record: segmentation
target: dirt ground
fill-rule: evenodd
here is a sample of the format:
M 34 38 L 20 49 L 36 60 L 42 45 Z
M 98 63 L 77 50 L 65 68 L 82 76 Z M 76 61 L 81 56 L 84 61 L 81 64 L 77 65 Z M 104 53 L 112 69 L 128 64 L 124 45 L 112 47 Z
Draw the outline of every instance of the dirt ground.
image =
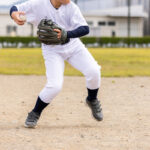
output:
M 102 84 L 99 95 L 102 104 L 104 116 L 104 121 L 100 122 L 95 121 L 92 117 L 89 109 L 85 104 L 86 91 L 85 84 L 85 79 L 82 77 L 65 77 L 63 89 L 61 92 L 44 111 L 39 121 L 36 129 L 28 129 L 23 126 L 25 120 L 28 112 L 31 110 L 35 103 L 38 94 L 45 84 L 46 80 L 44 76 L 18 76 L 0 75 L 0 150 L 150 150 L 150 77 L 117 78 L 102 78 Z

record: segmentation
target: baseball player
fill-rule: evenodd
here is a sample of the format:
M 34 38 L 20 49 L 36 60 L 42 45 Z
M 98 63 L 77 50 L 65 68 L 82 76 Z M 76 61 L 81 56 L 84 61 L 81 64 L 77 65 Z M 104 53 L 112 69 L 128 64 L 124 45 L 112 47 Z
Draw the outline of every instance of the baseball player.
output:
M 77 5 L 69 0 L 28 0 L 28 1 L 18 5 L 11 7 L 10 11 L 10 15 L 13 20 L 19 25 L 23 25 L 28 21 L 37 27 L 42 19 L 50 19 L 58 25 L 63 28 L 66 34 L 67 40 L 62 44 L 53 45 L 42 43 L 42 52 L 45 62 L 47 82 L 45 86 L 39 94 L 35 105 L 32 111 L 29 113 L 25 122 L 25 127 L 32 128 L 36 126 L 42 112 L 61 90 L 63 82 L 64 67 L 64 61 L 66 61 L 70 64 L 75 68 L 82 72 L 86 79 L 86 85 L 88 93 L 86 98 L 86 102 L 91 110 L 94 118 L 98 121 L 103 120 L 102 108 L 101 107 L 100 102 L 97 97 L 98 92 L 101 82 L 101 73 L 100 71 L 101 67 L 97 63 L 84 45 L 80 40 L 79 37 L 83 36 L 89 33 L 89 28 L 87 23 L 81 13 Z M 63 34 L 61 29 L 53 29 L 57 34 L 58 39 L 62 38 L 62 34 Z M 26 17 L 19 17 L 23 15 Z

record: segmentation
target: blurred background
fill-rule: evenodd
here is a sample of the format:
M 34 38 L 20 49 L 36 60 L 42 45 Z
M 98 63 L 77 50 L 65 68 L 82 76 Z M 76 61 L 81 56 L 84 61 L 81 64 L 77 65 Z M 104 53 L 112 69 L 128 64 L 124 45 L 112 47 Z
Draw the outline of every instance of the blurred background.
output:
M 81 38 L 82 42 L 86 45 L 99 64 L 101 64 L 103 69 L 102 76 L 150 76 L 150 0 L 72 0 L 78 5 L 88 24 L 90 28 L 90 32 L 88 35 Z M 45 73 L 43 60 L 41 52 L 41 43 L 39 42 L 36 34 L 37 30 L 33 25 L 27 23 L 23 26 L 17 26 L 14 22 L 10 17 L 9 12 L 10 8 L 14 5 L 25 1 L 27 0 L 0 0 L 0 18 L 1 22 L 0 27 L 0 74 L 38 74 L 42 75 Z M 65 75 L 81 75 L 81 73 L 72 68 L 68 63 L 66 65 Z
M 73 0 L 80 8 L 89 25 L 91 29 L 91 31 L 88 36 L 100 37 L 98 36 L 105 37 L 125 37 L 129 36 L 134 37 L 141 37 L 150 35 L 150 0 Z M 3 20 L 3 23 L 0 24 L 0 36 L 36 36 L 36 30 L 32 25 L 28 24 L 27 23 L 24 27 L 20 27 L 14 24 L 14 23 L 10 18 L 9 14 L 9 10 L 12 5 L 26 1 L 26 0 L 7 0 L 3 1 L 0 1 L 0 20 Z

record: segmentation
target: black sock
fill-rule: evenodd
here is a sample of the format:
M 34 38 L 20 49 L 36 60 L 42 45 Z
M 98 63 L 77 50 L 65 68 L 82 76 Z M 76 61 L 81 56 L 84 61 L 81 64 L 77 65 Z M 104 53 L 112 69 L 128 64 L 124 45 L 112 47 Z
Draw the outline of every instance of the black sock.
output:
M 88 91 L 88 95 L 87 99 L 90 101 L 97 99 L 97 94 L 99 89 L 93 89 L 95 90 L 87 89 Z
M 37 100 L 36 104 L 33 110 L 35 112 L 39 114 L 40 115 L 43 110 L 49 103 L 46 103 L 41 100 L 39 96 L 37 99 Z

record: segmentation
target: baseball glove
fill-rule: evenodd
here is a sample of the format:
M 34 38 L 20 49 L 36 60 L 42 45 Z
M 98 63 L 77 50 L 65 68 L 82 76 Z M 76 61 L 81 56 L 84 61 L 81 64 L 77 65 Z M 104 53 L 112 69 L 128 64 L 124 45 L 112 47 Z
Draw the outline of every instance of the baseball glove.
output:
M 65 44 L 69 42 L 69 39 L 67 37 L 67 32 L 51 20 L 43 19 L 42 19 L 38 26 L 38 32 L 37 30 L 38 39 L 43 43 L 47 45 L 54 45 Z M 61 38 L 58 38 L 57 35 L 58 34 L 55 30 L 54 32 L 54 29 L 57 29 L 61 30 Z

